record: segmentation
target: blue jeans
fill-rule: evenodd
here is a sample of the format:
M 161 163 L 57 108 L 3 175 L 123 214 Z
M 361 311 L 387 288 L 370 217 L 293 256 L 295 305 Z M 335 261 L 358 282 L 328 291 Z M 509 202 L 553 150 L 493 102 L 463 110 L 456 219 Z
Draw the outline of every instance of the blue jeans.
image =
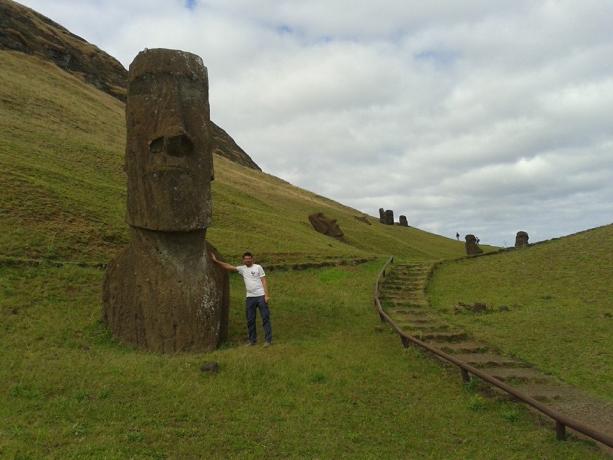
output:
M 249 340 L 252 344 L 257 342 L 256 322 L 256 309 L 259 309 L 263 327 L 265 334 L 265 340 L 268 342 L 272 342 L 272 332 L 270 320 L 270 314 L 268 306 L 265 300 L 265 296 L 261 296 L 257 297 L 246 297 L 246 314 Z

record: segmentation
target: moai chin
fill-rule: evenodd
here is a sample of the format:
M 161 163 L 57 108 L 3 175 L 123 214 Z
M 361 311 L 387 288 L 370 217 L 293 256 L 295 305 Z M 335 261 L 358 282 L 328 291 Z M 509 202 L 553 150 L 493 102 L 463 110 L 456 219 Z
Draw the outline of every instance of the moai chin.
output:
M 529 246 L 528 239 L 529 241 L 529 236 L 527 232 L 523 231 L 520 231 L 516 233 L 515 248 L 521 248 Z
M 477 238 L 473 235 L 468 233 L 465 237 L 465 248 L 467 255 L 476 255 L 481 254 L 484 252 L 483 251 L 479 246 L 477 242 Z
M 130 66 L 126 110 L 127 136 L 125 165 L 128 181 L 127 206 L 127 222 L 131 228 L 132 238 L 128 247 L 108 265 L 103 288 L 103 318 L 115 337 L 124 343 L 155 352 L 206 351 L 216 348 L 227 335 L 229 288 L 227 273 L 210 260 L 209 251 L 216 251 L 205 239 L 212 212 L 210 184 L 213 177 L 207 71 L 200 57 L 180 50 L 152 49 L 140 52 Z
M 408 227 L 408 221 L 406 216 L 404 215 L 400 215 L 399 218 L 399 225 L 401 226 Z

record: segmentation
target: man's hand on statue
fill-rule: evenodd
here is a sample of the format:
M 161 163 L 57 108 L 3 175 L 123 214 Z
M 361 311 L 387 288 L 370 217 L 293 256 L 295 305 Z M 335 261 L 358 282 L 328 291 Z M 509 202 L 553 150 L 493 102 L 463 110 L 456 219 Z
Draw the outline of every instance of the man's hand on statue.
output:
M 210 253 L 211 259 L 215 262 L 217 262 L 217 259 L 214 253 L 212 252 Z

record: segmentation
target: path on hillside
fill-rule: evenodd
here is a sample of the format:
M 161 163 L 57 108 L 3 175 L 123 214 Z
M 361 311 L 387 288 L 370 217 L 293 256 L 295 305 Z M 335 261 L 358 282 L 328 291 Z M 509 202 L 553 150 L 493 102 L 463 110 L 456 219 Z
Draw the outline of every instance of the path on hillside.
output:
M 613 434 L 613 403 L 597 399 L 572 386 L 563 383 L 520 360 L 506 356 L 482 341 L 472 338 L 464 331 L 444 321 L 429 304 L 425 295 L 425 290 L 431 265 L 415 263 L 412 264 L 395 265 L 382 283 L 380 299 L 386 312 L 396 324 L 407 333 L 467 363 L 516 388 L 523 393 L 549 406 L 558 411 L 586 424 L 603 433 Z

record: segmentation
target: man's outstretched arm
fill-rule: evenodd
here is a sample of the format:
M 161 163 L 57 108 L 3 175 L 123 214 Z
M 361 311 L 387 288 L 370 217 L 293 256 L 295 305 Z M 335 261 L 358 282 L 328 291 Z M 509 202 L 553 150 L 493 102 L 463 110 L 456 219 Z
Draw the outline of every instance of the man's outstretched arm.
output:
M 211 252 L 210 255 L 211 256 L 211 260 L 226 270 L 235 272 L 237 271 L 236 267 L 232 265 L 222 261 L 218 260 L 213 252 Z

